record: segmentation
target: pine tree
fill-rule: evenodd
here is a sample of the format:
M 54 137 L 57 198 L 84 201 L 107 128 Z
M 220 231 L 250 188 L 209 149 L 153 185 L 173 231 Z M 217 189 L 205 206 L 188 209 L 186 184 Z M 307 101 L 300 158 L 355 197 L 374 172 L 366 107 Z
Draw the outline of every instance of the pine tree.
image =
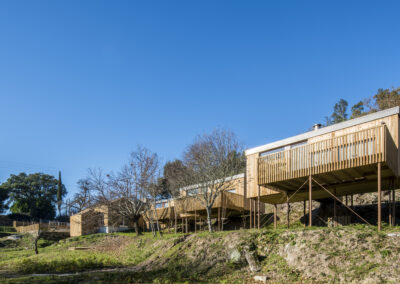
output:
M 61 171 L 59 171 L 58 187 L 57 196 L 57 203 L 59 214 L 59 216 L 61 216 L 61 212 L 62 198 L 62 188 L 61 175 Z
M 342 99 L 341 99 L 335 104 L 334 109 L 334 111 L 331 116 L 327 117 L 325 117 L 326 123 L 325 121 L 325 126 L 327 126 L 345 121 L 346 121 L 348 116 L 347 111 L 348 103 L 346 100 Z

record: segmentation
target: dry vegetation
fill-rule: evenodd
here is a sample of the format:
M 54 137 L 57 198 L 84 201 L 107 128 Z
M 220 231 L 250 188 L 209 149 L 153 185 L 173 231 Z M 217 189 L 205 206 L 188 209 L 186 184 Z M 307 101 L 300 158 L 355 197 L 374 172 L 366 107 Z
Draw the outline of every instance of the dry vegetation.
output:
M 266 275 L 270 283 L 307 282 L 319 283 L 330 282 L 342 282 L 372 283 L 383 282 L 396 283 L 400 281 L 400 270 L 397 265 L 400 259 L 400 236 L 388 236 L 389 232 L 397 230 L 386 227 L 383 233 L 378 233 L 375 227 L 357 225 L 337 228 L 286 229 L 280 228 L 276 231 L 271 229 L 218 232 L 212 234 L 205 232 L 190 235 L 174 234 L 165 234 L 163 238 L 157 237 L 147 234 L 137 237 L 134 233 L 100 234 L 72 238 L 53 243 L 40 241 L 40 255 L 35 255 L 29 247 L 29 241 L 24 238 L 17 241 L 1 239 L 3 246 L 0 253 L 1 281 L 7 283 L 49 282 L 66 283 L 144 283 L 196 282 L 211 283 L 254 283 L 253 275 Z M 262 271 L 255 273 L 251 272 L 244 256 L 246 250 L 253 251 L 259 262 Z M 68 247 L 88 247 L 88 250 L 70 251 Z M 45 273 L 53 275 L 32 276 L 31 273 Z

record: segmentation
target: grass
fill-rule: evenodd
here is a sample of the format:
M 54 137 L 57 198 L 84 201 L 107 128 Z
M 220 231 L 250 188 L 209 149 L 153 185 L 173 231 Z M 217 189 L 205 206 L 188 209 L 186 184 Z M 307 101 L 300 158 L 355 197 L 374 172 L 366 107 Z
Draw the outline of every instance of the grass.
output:
M 280 226 L 275 230 L 269 228 L 209 233 L 204 231 L 183 242 L 185 234 L 166 234 L 162 237 L 154 237 L 149 232 L 137 237 L 134 232 L 125 232 L 109 234 L 97 234 L 70 238 L 56 242 L 39 240 L 39 255 L 35 255 L 32 249 L 32 241 L 28 236 L 17 241 L 0 238 L 0 244 L 5 245 L 0 249 L 0 283 L 75 283 L 79 281 L 88 282 L 98 278 L 98 282 L 121 283 L 151 282 L 156 283 L 189 283 L 193 282 L 216 283 L 241 283 L 251 275 L 245 270 L 246 263 L 232 263 L 227 260 L 223 261 L 221 255 L 226 253 L 226 245 L 232 236 L 239 238 L 241 246 L 245 245 L 256 252 L 263 268 L 262 273 L 276 276 L 277 281 L 286 282 L 302 281 L 302 272 L 289 266 L 278 250 L 286 245 L 297 246 L 305 246 L 312 251 L 308 256 L 312 258 L 324 253 L 328 260 L 348 261 L 348 266 L 331 266 L 336 275 L 341 273 L 353 278 L 355 274 L 365 275 L 376 268 L 376 264 L 366 261 L 363 256 L 378 256 L 382 259 L 389 259 L 394 256 L 382 243 L 388 231 L 397 231 L 385 226 L 382 233 L 378 233 L 375 226 L 354 225 L 345 227 L 329 228 L 314 227 L 306 228 L 298 226 L 290 229 Z M 132 267 L 149 263 L 151 268 L 140 272 L 126 271 L 96 273 L 90 272 L 84 274 L 63 277 L 47 276 L 33 279 L 22 275 L 33 273 L 70 273 L 88 271 L 95 269 Z M 372 244 L 369 250 L 348 252 L 353 248 L 341 241 L 343 236 L 350 235 L 356 242 L 363 243 L 367 241 Z M 214 265 L 208 266 L 203 263 L 211 251 L 216 253 L 210 259 L 221 257 Z M 69 251 L 68 247 L 92 247 L 96 249 Z M 4 273 L 21 275 L 15 279 L 1 278 Z M 318 231 L 317 236 L 311 240 L 307 238 L 313 230 Z M 150 265 L 160 260 L 165 260 L 162 265 L 152 266 Z M 115 248 L 102 250 L 102 246 L 115 246 Z M 203 246 L 198 248 L 198 243 Z
M 281 274 L 286 276 L 286 281 L 295 282 L 300 280 L 301 278 L 301 274 L 297 271 L 296 270 L 289 267 L 284 258 L 275 253 L 271 253 L 263 262 L 263 272 L 268 275 L 269 274 Z
M 87 251 L 69 251 L 67 247 L 74 246 L 87 246 L 103 238 L 105 236 L 98 235 L 94 235 L 68 239 L 60 242 L 54 242 L 40 239 L 38 243 L 39 250 L 39 254 L 36 256 L 33 250 L 31 237 L 28 235 L 17 241 L 7 240 L 2 239 L 2 244 L 6 243 L 6 248 L 1 249 L 0 258 L 0 267 L 4 268 L 13 273 L 31 273 L 62 272 L 81 271 L 87 269 L 99 268 L 117 266 L 121 264 L 119 260 L 114 256 L 109 254 L 99 252 Z
M 0 282 L 5 284 L 18 283 L 150 283 L 159 284 L 163 283 L 186 284 L 192 283 L 235 284 L 243 283 L 243 273 L 232 272 L 228 277 L 215 275 L 213 279 L 208 279 L 205 277 L 198 274 L 194 281 L 189 278 L 182 278 L 182 276 L 176 275 L 173 276 L 177 278 L 171 278 L 170 276 L 162 275 L 163 271 L 159 271 L 156 273 L 142 273 L 120 272 L 89 273 L 85 274 L 59 277 L 54 275 L 50 276 L 37 276 L 33 277 L 25 276 L 17 277 L 12 279 L 8 278 L 0 278 Z
M 20 259 L 13 263 L 17 272 L 25 274 L 34 273 L 47 273 L 45 272 L 57 273 L 74 272 L 83 271 L 89 269 L 98 269 L 108 267 L 114 267 L 122 265 L 119 261 L 106 254 L 101 254 L 85 253 L 74 251 L 69 251 L 61 255 L 56 253 L 47 253 L 45 259 L 40 255 Z
M 158 235 L 155 239 L 149 232 L 138 237 L 133 233 L 98 234 L 71 238 L 57 242 L 39 241 L 39 255 L 35 255 L 30 245 L 32 240 L 27 236 L 20 240 L 13 241 L 0 250 L 0 269 L 5 269 L 8 274 L 20 274 L 22 276 L 14 279 L 2 278 L 0 272 L 0 283 L 36 283 L 47 283 L 73 283 L 79 279 L 83 281 L 92 277 L 99 278 L 103 282 L 117 283 L 126 282 L 145 282 L 162 283 L 194 281 L 210 282 L 226 280 L 226 273 L 230 272 L 233 278 L 227 283 L 240 283 L 241 275 L 234 272 L 237 267 L 230 267 L 224 263 L 218 264 L 211 268 L 207 267 L 202 268 L 201 263 L 197 263 L 194 270 L 192 259 L 188 259 L 181 251 L 188 253 L 197 251 L 195 247 L 184 247 L 184 242 L 177 242 L 185 234 L 165 234 L 161 239 Z M 154 269 L 150 272 L 128 272 L 102 273 L 89 276 L 85 274 L 77 276 L 60 278 L 49 276 L 35 278 L 33 282 L 31 277 L 24 277 L 23 274 L 38 273 L 70 273 L 95 269 L 127 267 L 132 267 L 146 260 L 157 257 L 153 252 L 166 250 L 163 257 L 170 259 L 165 266 Z M 88 250 L 78 250 L 70 251 L 67 247 L 82 247 L 99 246 L 104 240 L 114 238 L 118 240 L 129 240 L 121 252 L 115 253 L 110 251 Z M 225 248 L 219 243 L 219 239 L 230 232 L 220 232 L 213 234 L 203 232 L 195 237 L 202 239 L 217 238 L 211 245 L 216 250 L 221 250 Z M 6 241 L 0 238 L 0 242 Z
M 158 236 L 154 238 L 150 233 L 146 233 L 138 237 L 133 233 L 115 233 L 111 234 L 96 234 L 71 238 L 57 242 L 48 241 L 40 239 L 38 244 L 39 248 L 39 254 L 35 256 L 32 246 L 32 241 L 29 236 L 25 236 L 21 239 L 16 241 L 12 240 L 0 239 L 0 242 L 7 246 L 0 250 L 0 267 L 4 268 L 11 273 L 64 273 L 113 267 L 133 266 L 143 261 L 153 254 L 155 250 L 166 243 L 182 236 L 182 234 L 173 235 L 175 234 L 165 235 L 161 238 Z M 70 247 L 89 247 L 94 246 L 102 242 L 106 238 L 119 237 L 128 238 L 129 242 L 122 252 L 116 253 L 108 251 L 103 252 L 96 250 L 77 250 L 71 251 L 67 249 Z
M 10 226 L 0 226 L 0 232 L 3 233 L 15 233 L 16 231 L 16 229 L 14 227 Z

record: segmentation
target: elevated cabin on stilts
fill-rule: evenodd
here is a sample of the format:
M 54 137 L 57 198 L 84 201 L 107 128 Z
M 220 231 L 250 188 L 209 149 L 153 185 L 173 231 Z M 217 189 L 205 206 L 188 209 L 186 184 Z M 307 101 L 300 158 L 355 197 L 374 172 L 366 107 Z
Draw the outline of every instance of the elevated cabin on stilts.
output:
M 172 228 L 173 230 L 174 225 L 180 217 L 176 214 L 175 210 L 174 201 L 173 199 L 165 199 L 156 201 L 155 209 L 154 206 L 145 212 L 142 216 L 146 223 L 146 227 L 151 231 L 151 226 L 156 226 L 156 222 L 158 221 L 160 225 L 160 229 L 168 229 L 169 232 Z
M 312 201 L 331 197 L 336 202 L 342 201 L 337 197 L 370 192 L 378 192 L 377 213 L 378 218 L 377 224 L 380 231 L 382 216 L 381 208 L 382 198 L 382 190 L 388 190 L 391 202 L 395 200 L 394 191 L 399 175 L 399 115 L 400 111 L 399 106 L 370 114 L 326 127 L 321 128 L 316 125 L 313 130 L 299 135 L 250 149 L 246 150 L 247 164 L 247 197 L 256 200 L 275 205 L 275 226 L 276 224 L 276 204 L 297 202 L 304 201 L 304 207 L 308 203 L 308 213 L 312 212 Z M 394 224 L 395 208 L 392 203 L 389 214 L 391 224 Z M 351 212 L 357 215 L 362 220 L 368 223 L 363 217 L 354 212 L 348 204 L 343 204 Z M 308 214 L 308 225 L 312 226 L 312 214 Z
M 245 174 L 240 174 L 231 177 L 227 177 L 229 184 L 225 190 L 219 194 L 215 201 L 211 211 L 211 217 L 217 230 L 222 230 L 227 227 L 231 229 L 238 229 L 241 227 L 248 227 L 249 217 L 255 215 L 259 211 L 261 215 L 265 213 L 265 204 L 263 203 L 257 208 L 254 202 L 246 198 L 246 191 Z M 180 190 L 181 194 L 180 198 L 175 199 L 175 209 L 182 221 L 182 225 L 185 231 L 194 231 L 206 229 L 207 225 L 207 214 L 205 206 L 202 202 L 198 192 L 198 188 L 194 185 Z M 255 227 L 255 223 L 250 225 Z

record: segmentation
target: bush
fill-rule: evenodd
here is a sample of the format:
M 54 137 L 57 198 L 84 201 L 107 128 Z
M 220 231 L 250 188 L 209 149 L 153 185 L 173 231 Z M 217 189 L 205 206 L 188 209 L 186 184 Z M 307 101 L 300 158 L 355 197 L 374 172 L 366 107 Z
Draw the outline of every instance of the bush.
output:
M 28 221 L 28 222 L 32 221 L 32 219 L 28 214 L 18 213 L 12 213 L 7 215 L 9 219 L 17 221 Z
M 65 222 L 69 223 L 70 221 L 70 217 L 65 215 L 61 215 L 63 216 L 58 216 L 53 220 L 60 222 Z
M 42 259 L 40 256 L 36 257 L 32 257 L 24 258 L 18 262 L 16 268 L 18 272 L 25 273 L 60 273 L 81 271 L 91 269 L 98 269 L 102 268 L 107 267 L 119 266 L 121 264 L 105 256 L 90 254 L 88 255 L 84 255 L 68 257 L 64 257 L 55 259 Z

